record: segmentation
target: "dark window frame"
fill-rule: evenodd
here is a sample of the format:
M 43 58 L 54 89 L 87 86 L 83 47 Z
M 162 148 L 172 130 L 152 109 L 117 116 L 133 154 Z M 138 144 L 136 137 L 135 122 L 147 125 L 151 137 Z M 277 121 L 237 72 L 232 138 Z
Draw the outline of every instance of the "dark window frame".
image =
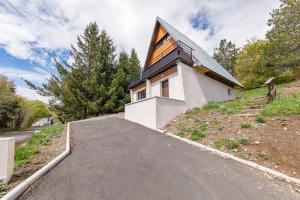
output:
M 160 39 L 155 45 L 155 49 L 157 49 L 163 45 L 167 40 L 171 38 L 170 34 L 168 33 Z
M 146 89 L 144 89 L 137 92 L 137 100 L 141 100 L 146 98 Z

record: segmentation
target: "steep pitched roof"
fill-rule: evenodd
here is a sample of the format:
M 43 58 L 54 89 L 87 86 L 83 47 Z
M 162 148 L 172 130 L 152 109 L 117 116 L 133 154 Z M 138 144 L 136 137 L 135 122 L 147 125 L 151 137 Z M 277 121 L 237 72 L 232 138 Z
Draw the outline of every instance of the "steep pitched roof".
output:
M 236 79 L 215 60 L 197 44 L 191 40 L 190 39 L 175 28 L 169 24 L 159 17 L 157 17 L 157 21 L 170 35 L 175 41 L 180 41 L 184 43 L 193 49 L 193 55 L 196 60 L 199 64 L 216 73 L 231 81 L 239 86 L 243 87 L 240 82 Z

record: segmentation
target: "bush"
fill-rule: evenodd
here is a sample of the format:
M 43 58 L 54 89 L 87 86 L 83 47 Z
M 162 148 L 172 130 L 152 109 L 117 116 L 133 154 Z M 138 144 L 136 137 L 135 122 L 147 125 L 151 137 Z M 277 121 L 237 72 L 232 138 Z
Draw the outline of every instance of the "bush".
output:
M 258 116 L 255 118 L 256 122 L 261 123 L 265 123 L 265 118 L 262 116 Z
M 240 146 L 239 145 L 235 140 L 225 139 L 219 139 L 215 141 L 214 142 L 214 147 L 217 149 L 221 149 L 222 147 L 226 147 L 225 148 L 230 150 L 235 149 L 236 149 Z
M 246 138 L 241 138 L 239 141 L 239 143 L 243 145 L 247 145 L 250 144 L 250 140 Z
M 295 80 L 295 78 L 296 76 L 294 71 L 287 71 L 285 72 L 284 72 L 279 75 L 275 78 L 275 80 L 277 84 L 281 83 L 290 82 L 294 80 Z
M 241 128 L 246 128 L 244 129 L 248 128 L 251 128 L 252 127 L 251 124 L 241 124 Z
M 192 132 L 190 136 L 190 139 L 194 141 L 196 141 L 206 136 L 204 132 L 199 130 L 196 130 Z

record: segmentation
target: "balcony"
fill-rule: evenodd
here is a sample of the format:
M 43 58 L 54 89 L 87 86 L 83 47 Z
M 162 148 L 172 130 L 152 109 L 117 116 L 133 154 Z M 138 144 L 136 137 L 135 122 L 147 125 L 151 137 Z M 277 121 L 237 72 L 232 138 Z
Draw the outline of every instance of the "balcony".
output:
M 173 65 L 176 64 L 176 61 L 179 60 L 184 63 L 191 65 L 193 64 L 192 53 L 193 49 L 188 46 L 182 42 L 178 41 L 173 44 L 167 49 L 159 55 L 158 56 L 154 58 L 154 64 L 153 64 L 145 70 L 143 71 L 141 75 L 136 77 L 132 80 L 131 80 L 129 84 L 129 88 L 132 88 L 143 82 L 146 78 L 150 78 L 167 69 Z

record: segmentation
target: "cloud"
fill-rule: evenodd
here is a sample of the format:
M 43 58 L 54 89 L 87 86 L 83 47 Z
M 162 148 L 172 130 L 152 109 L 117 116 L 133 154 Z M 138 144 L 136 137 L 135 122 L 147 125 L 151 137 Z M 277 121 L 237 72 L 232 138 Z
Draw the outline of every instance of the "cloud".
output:
M 50 76 L 50 74 L 42 69 L 40 68 L 36 68 L 37 71 L 29 71 L 15 68 L 9 67 L 1 67 L 0 65 L 0 74 L 1 74 L 8 77 L 10 79 L 14 80 L 25 79 L 30 81 L 36 83 L 40 84 L 46 81 Z
M 37 92 L 26 87 L 18 86 L 16 88 L 16 93 L 21 96 L 31 100 L 39 100 L 47 104 L 49 103 L 49 101 L 47 97 L 40 96 Z
M 236 42 L 240 47 L 250 38 L 255 35 L 262 39 L 268 28 L 266 24 L 270 11 L 279 5 L 279 0 L 256 0 L 252 1 L 244 0 L 216 0 L 212 1 L 202 0 L 185 1 L 177 0 L 158 0 L 144 1 L 136 0 L 118 1 L 104 0 L 100 1 L 96 0 L 54 0 L 50 1 L 42 0 L 26 0 L 19 1 L 12 0 L 0 2 L 0 24 L 1 28 L 0 37 L 0 46 L 13 56 L 23 59 L 28 59 L 43 65 L 47 65 L 52 64 L 49 57 L 53 56 L 47 52 L 64 50 L 69 48 L 71 43 L 75 43 L 77 35 L 81 34 L 85 27 L 89 22 L 96 21 L 100 27 L 106 29 L 113 39 L 119 50 L 124 50 L 129 51 L 132 47 L 136 48 L 138 54 L 143 62 L 153 29 L 155 17 L 160 16 L 174 26 L 191 38 L 210 53 L 212 52 L 222 38 L 226 38 Z M 199 25 L 191 24 L 191 18 Z M 198 28 L 200 24 L 203 28 Z

